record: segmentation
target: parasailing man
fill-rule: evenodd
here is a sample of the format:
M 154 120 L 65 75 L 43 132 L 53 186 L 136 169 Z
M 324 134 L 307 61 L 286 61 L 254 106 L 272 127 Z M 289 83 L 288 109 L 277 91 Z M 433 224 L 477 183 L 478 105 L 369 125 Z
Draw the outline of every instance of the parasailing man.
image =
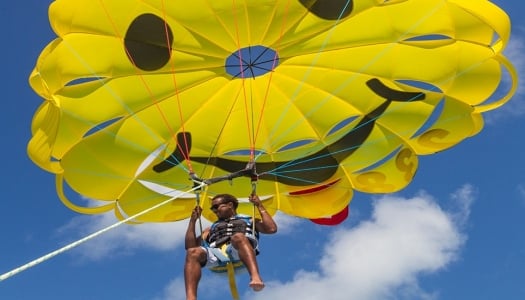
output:
M 256 259 L 259 233 L 270 234 L 277 232 L 277 226 L 271 215 L 266 211 L 261 201 L 257 195 L 251 195 L 249 199 L 259 211 L 261 219 L 245 215 L 237 214 L 238 199 L 229 194 L 218 194 L 212 200 L 211 210 L 219 217 L 217 221 L 203 231 L 201 236 L 197 236 L 195 232 L 195 225 L 201 214 L 202 210 L 199 206 L 196 206 L 190 218 L 185 237 L 186 260 L 185 261 L 184 272 L 186 295 L 187 300 L 197 300 L 197 293 L 198 283 L 201 277 L 201 268 L 205 266 L 212 268 L 223 266 L 229 262 L 233 263 L 242 262 L 250 275 L 250 286 L 255 292 L 264 289 L 264 284 L 259 273 L 258 265 Z

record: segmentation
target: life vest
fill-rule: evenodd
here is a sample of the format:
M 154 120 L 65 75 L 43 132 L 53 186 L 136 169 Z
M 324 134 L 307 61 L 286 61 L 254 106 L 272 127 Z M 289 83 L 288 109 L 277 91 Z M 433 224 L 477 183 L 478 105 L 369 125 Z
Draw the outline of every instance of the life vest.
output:
M 225 244 L 229 244 L 232 236 L 237 233 L 241 233 L 245 234 L 250 241 L 253 247 L 258 254 L 257 247 L 258 249 L 258 237 L 259 235 L 257 231 L 253 232 L 252 216 L 238 214 L 228 219 L 222 220 L 217 221 L 211 225 L 210 231 L 206 241 L 209 247 L 215 248 L 219 248 Z
M 258 239 L 259 235 L 257 231 L 253 232 L 253 224 L 251 216 L 238 214 L 228 219 L 220 220 L 212 224 L 208 235 L 205 240 L 206 247 L 213 248 L 208 250 L 213 252 L 216 257 L 218 257 L 220 264 L 208 268 L 213 272 L 218 273 L 228 272 L 230 277 L 233 276 L 233 272 L 245 268 L 244 264 L 240 261 L 232 261 L 230 256 L 227 253 L 228 246 L 230 243 L 232 236 L 237 233 L 243 233 L 250 241 L 257 255 L 259 254 L 258 245 Z M 231 267 L 231 271 L 227 269 Z

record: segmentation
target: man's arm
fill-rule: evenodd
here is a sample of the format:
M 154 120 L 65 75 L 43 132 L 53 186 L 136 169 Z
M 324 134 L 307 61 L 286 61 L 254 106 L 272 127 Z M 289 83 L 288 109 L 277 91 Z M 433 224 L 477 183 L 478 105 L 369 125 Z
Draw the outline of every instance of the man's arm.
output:
M 250 195 L 249 199 L 257 208 L 261 216 L 261 219 L 256 219 L 255 224 L 256 230 L 261 233 L 270 234 L 277 232 L 277 225 L 270 214 L 266 210 L 262 202 L 257 195 Z
M 196 206 L 193 211 L 189 221 L 185 236 L 185 249 L 187 249 L 200 246 L 201 242 L 201 236 L 197 237 L 195 231 L 195 225 L 201 214 L 202 210 L 203 209 L 198 206 Z

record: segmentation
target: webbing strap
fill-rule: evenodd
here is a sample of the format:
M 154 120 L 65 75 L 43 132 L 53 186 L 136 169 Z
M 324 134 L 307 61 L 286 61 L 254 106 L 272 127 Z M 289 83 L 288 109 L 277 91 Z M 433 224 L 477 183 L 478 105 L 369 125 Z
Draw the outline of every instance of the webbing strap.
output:
M 227 269 L 229 284 L 233 300 L 240 300 L 239 295 L 236 284 L 235 276 L 235 272 L 234 267 L 232 262 L 228 262 L 230 263 L 227 263 Z
M 226 244 L 222 247 L 220 248 L 208 248 L 208 251 L 212 252 L 222 263 L 230 262 L 231 261 L 227 253 L 222 249 L 226 249 L 225 245 L 226 246 L 228 245 Z
M 228 276 L 229 284 L 233 300 L 240 300 L 239 295 L 236 284 L 235 273 L 235 269 L 234 264 L 230 258 L 226 251 L 227 251 L 228 246 L 229 245 L 225 244 L 220 249 L 220 251 L 214 251 L 214 255 L 215 253 L 217 256 L 217 252 L 220 252 L 223 258 L 219 257 L 219 258 L 222 262 L 227 261 L 226 267 Z M 221 260 L 225 258 L 227 260 Z

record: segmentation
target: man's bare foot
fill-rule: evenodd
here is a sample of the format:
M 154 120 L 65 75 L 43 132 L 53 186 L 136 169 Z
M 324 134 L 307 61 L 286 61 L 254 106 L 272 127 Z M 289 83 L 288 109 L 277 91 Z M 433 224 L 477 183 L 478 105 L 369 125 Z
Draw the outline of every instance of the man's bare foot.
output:
M 252 280 L 249 284 L 249 285 L 253 290 L 257 292 L 262 290 L 264 287 L 265 286 L 263 282 L 259 280 Z

